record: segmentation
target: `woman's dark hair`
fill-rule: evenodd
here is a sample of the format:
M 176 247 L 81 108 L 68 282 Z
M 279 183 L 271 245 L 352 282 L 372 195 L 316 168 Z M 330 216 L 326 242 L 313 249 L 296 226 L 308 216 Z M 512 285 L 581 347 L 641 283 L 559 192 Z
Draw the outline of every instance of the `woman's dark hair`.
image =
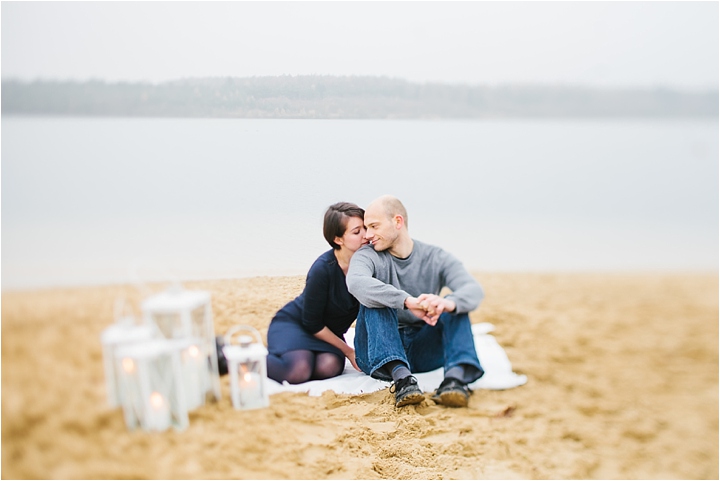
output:
M 347 227 L 348 218 L 353 217 L 357 217 L 364 220 L 364 210 L 355 204 L 347 202 L 339 202 L 329 206 L 324 216 L 323 231 L 324 237 L 333 249 L 337 250 L 341 247 L 334 242 L 335 237 L 342 237 Z

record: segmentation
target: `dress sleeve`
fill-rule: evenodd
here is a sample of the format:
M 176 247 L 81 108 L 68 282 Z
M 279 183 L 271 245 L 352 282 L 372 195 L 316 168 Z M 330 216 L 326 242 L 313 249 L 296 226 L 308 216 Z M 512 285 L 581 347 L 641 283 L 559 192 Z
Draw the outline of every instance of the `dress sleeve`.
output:
M 330 279 L 328 266 L 325 264 L 316 264 L 310 270 L 307 277 L 304 293 L 304 302 L 301 323 L 305 330 L 312 334 L 317 333 L 325 327 L 323 317 L 328 300 Z

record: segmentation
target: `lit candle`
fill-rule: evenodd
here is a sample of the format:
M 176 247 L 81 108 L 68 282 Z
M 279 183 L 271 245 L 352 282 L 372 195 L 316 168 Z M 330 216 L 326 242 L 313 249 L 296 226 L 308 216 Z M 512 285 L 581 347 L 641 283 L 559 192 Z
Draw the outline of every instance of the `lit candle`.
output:
M 245 364 L 240 364 L 240 387 L 239 391 L 240 397 L 240 403 L 244 408 L 251 409 L 264 406 L 264 401 L 259 374 L 255 372 Z
M 165 398 L 158 392 L 155 391 L 150 394 L 149 401 L 149 408 L 146 413 L 146 425 L 149 430 L 163 431 L 167 429 L 171 426 L 171 414 L 169 406 Z
M 135 369 L 135 365 L 134 361 L 130 358 L 123 358 L 122 363 L 123 368 L 126 373 L 130 374 L 134 373 Z

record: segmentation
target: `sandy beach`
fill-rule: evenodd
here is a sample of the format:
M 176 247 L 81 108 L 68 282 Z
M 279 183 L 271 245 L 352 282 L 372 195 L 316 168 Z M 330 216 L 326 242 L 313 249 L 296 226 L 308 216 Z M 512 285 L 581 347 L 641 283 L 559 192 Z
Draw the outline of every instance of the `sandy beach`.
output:
M 472 322 L 491 322 L 495 327 L 493 334 L 505 349 L 515 372 L 529 376 L 527 385 L 503 391 L 475 391 L 467 409 L 449 409 L 428 401 L 396 410 L 388 390 L 357 396 L 328 393 L 316 398 L 298 392 L 273 395 L 268 409 L 242 412 L 231 408 L 228 376 L 222 377 L 222 400 L 191 412 L 189 429 L 150 434 L 126 429 L 121 409 L 109 409 L 106 399 L 100 333 L 113 322 L 113 304 L 121 296 L 138 308 L 143 294 L 133 285 L 8 292 L 2 293 L 2 478 L 86 479 L 90 478 L 245 479 L 718 479 L 718 274 L 563 274 L 475 273 L 487 297 L 471 317 Z M 303 289 L 304 276 L 255 278 L 184 283 L 185 288 L 211 291 L 216 334 L 222 334 L 235 323 L 251 324 L 264 334 L 274 312 Z M 164 288 L 163 284 L 146 286 L 154 293 Z

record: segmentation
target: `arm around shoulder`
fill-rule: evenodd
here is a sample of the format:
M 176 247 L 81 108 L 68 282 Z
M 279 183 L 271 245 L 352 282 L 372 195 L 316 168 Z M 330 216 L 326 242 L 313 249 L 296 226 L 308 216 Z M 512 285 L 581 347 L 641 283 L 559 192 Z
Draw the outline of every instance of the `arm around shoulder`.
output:
M 376 265 L 377 255 L 371 247 L 363 247 L 354 254 L 351 260 L 346 279 L 348 290 L 362 305 L 371 308 L 377 308 L 388 307 L 396 309 L 402 309 L 406 298 L 410 296 L 407 292 L 399 289 L 376 278 Z

